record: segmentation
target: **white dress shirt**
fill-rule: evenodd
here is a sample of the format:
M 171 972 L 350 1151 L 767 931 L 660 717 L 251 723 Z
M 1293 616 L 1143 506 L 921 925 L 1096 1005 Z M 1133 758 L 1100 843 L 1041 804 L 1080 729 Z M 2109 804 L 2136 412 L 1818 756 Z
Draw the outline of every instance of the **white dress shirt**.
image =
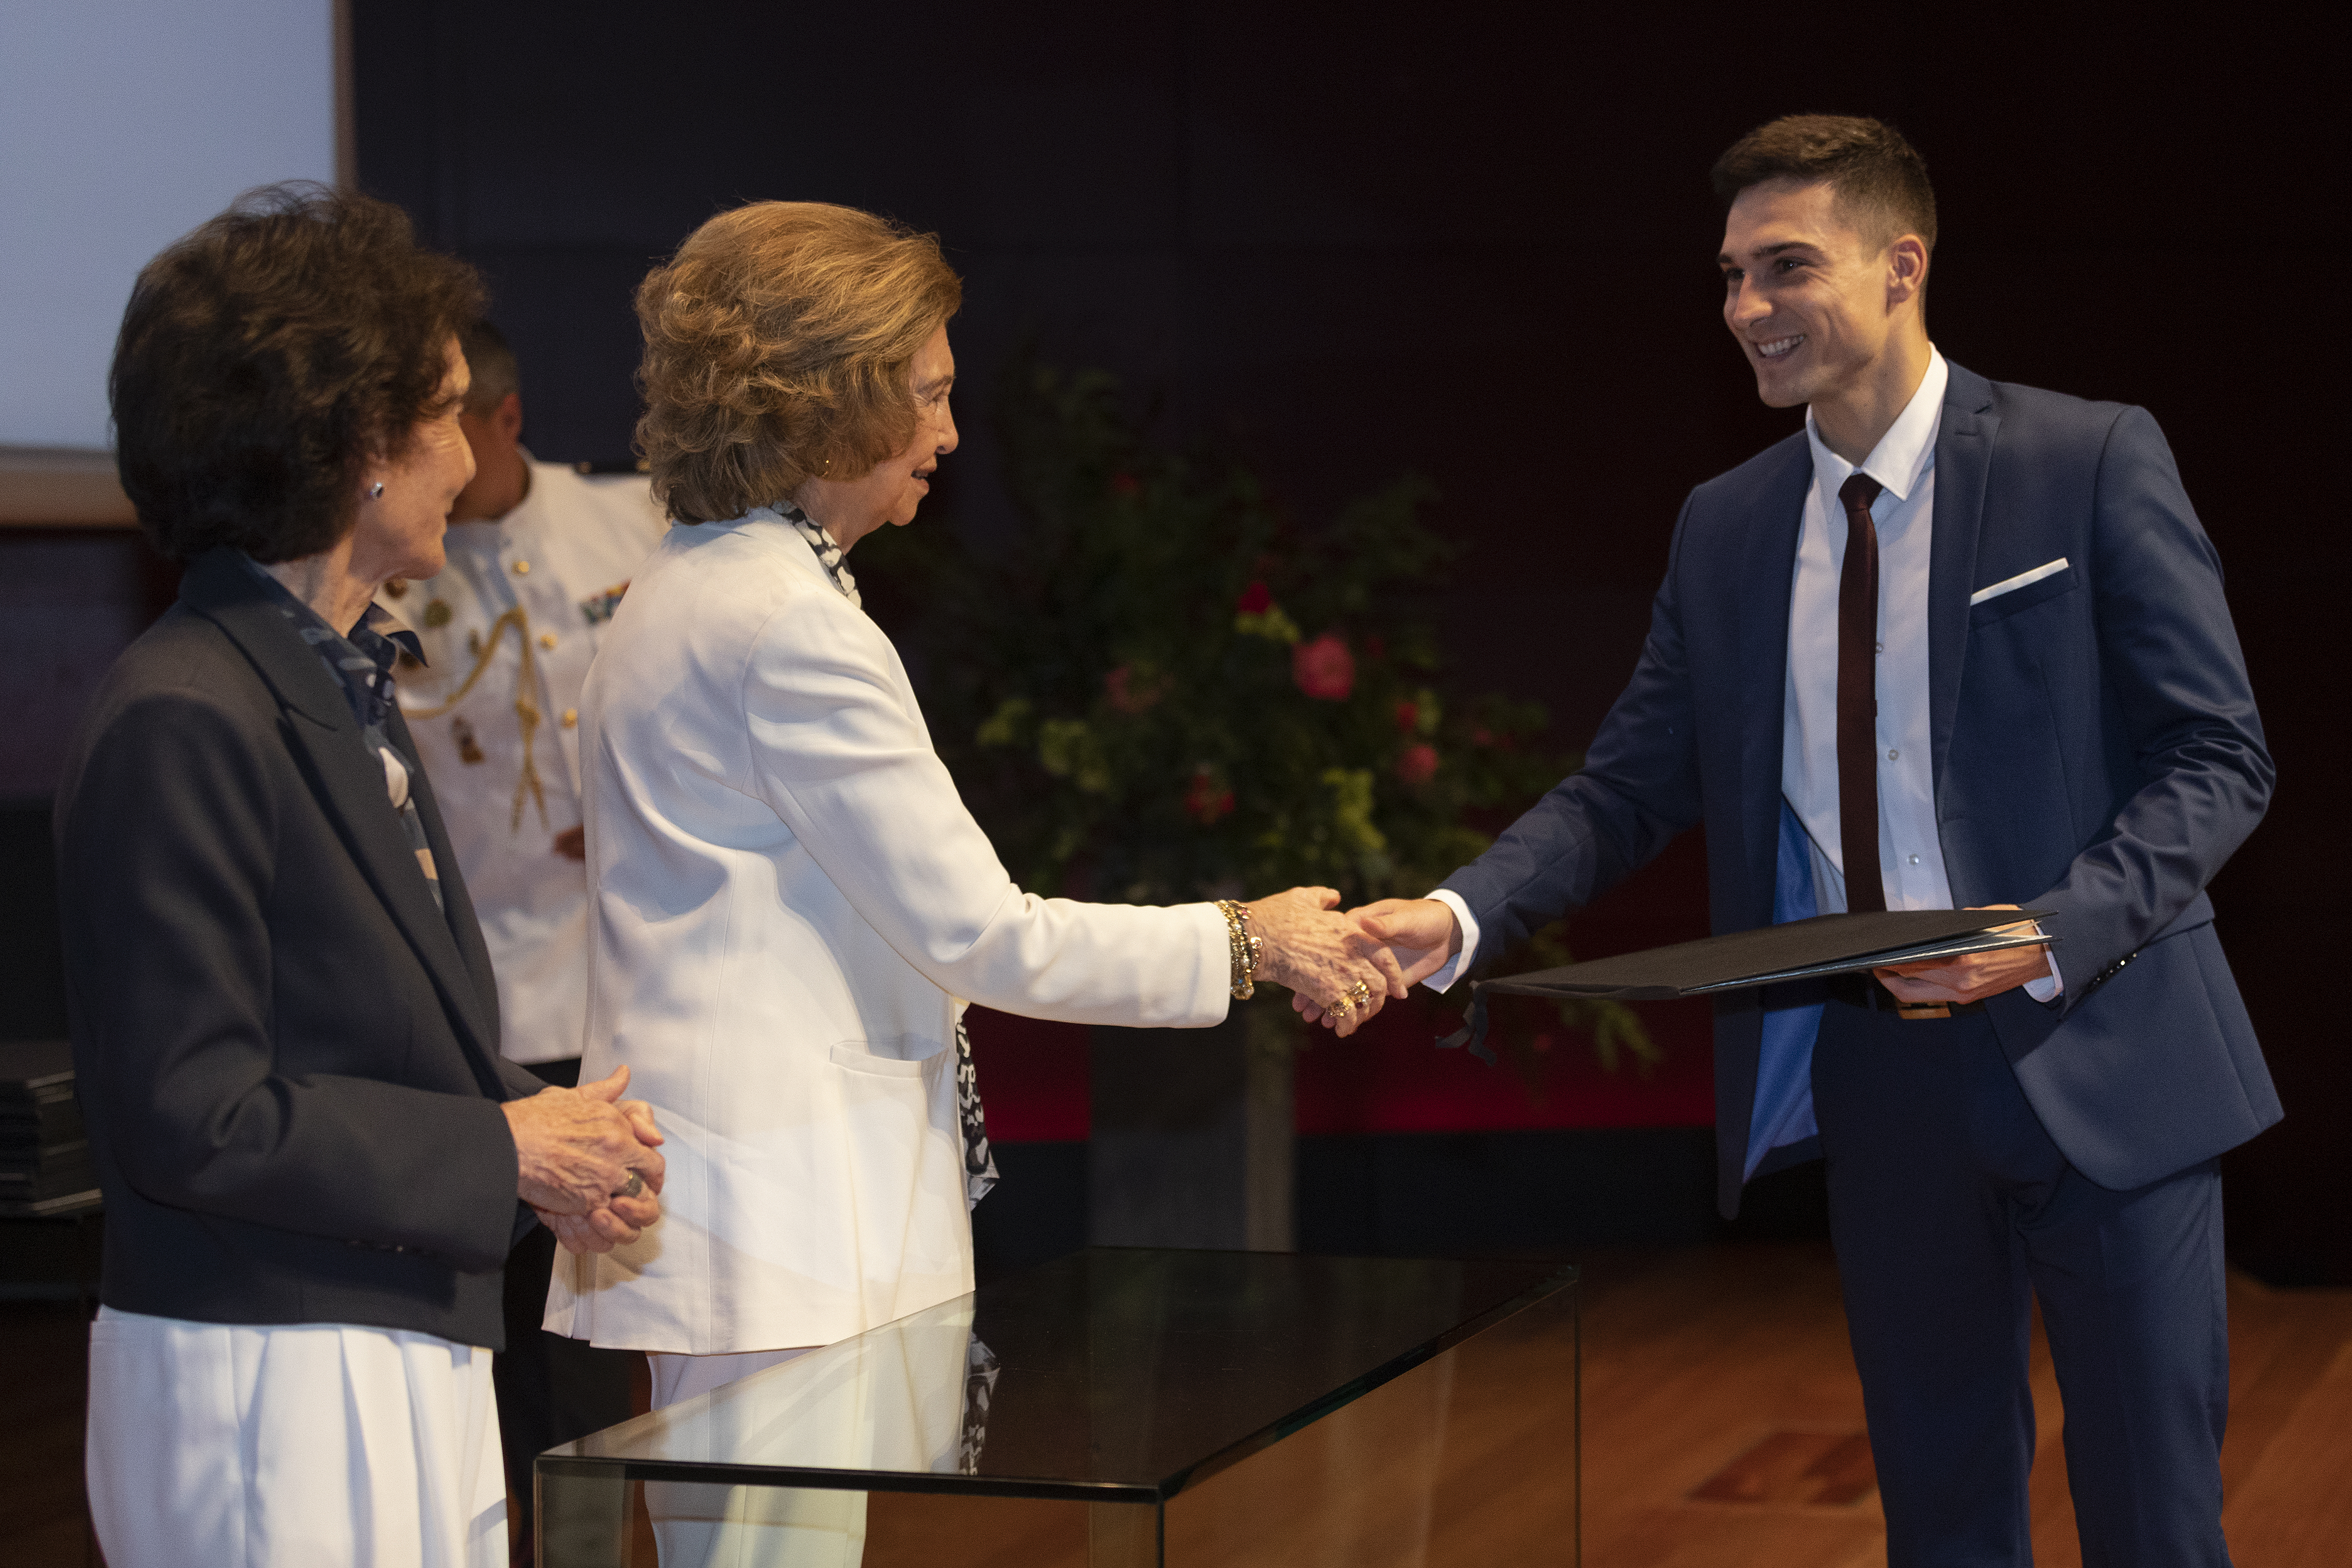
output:
M 1890 910 L 1949 909 L 1953 905 L 1937 829 L 1931 766 L 1927 606 L 1935 490 L 1935 447 L 1949 367 L 1934 350 L 1919 388 L 1858 469 L 1884 487 L 1870 509 L 1879 546 L 1874 756 L 1877 767 L 1879 857 L 1885 906 Z M 1839 489 L 1857 469 L 1826 447 L 1810 408 L 1805 424 L 1813 466 L 1793 571 L 1784 699 L 1782 789 L 1810 839 L 1816 905 L 1822 914 L 1846 911 L 1840 824 L 1836 700 L 1840 584 L 1849 528 Z
M 1935 448 L 1950 367 L 1932 345 L 1928 367 L 1912 398 L 1858 468 L 1883 486 L 1870 510 L 1879 542 L 1876 754 L 1878 773 L 1880 864 L 1888 910 L 1941 910 L 1954 907 L 1937 830 L 1932 770 L 1927 605 L 1935 498 Z M 1839 584 L 1849 526 L 1838 491 L 1856 469 L 1823 445 L 1810 407 L 1805 426 L 1814 465 L 1793 569 L 1784 705 L 1782 793 L 1810 839 L 1814 900 L 1821 914 L 1847 910 L 1839 825 L 1836 693 Z M 1463 928 L 1461 952 L 1426 982 L 1437 990 L 1449 988 L 1471 962 L 1478 942 L 1478 925 L 1459 896 L 1442 889 L 1430 896 L 1447 904 Z M 2029 995 L 2046 1003 L 2061 989 L 2053 959 L 2051 974 L 2026 984 Z

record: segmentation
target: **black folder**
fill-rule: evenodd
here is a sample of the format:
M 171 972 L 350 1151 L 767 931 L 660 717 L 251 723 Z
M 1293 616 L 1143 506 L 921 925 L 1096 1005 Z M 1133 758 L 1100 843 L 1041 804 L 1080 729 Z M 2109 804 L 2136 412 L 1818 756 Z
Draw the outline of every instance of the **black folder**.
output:
M 1997 928 L 2030 921 L 2051 912 L 2040 910 L 1862 911 L 1827 915 L 1560 967 L 1473 983 L 1472 1006 L 1463 1030 L 1438 1042 L 1442 1047 L 1467 1046 L 1484 1059 L 1494 1059 L 1485 1043 L 1486 994 L 1494 993 L 1592 999 L 1668 1000 L 1840 974 L 2025 945 L 2055 944 L 2057 938 L 2028 930 L 2004 933 Z

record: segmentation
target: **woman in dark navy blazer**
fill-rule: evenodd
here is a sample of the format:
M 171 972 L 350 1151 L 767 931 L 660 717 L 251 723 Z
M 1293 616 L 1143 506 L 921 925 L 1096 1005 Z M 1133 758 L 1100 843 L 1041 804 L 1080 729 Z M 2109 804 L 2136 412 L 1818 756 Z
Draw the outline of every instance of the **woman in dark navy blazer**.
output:
M 397 626 L 369 609 L 383 580 L 438 570 L 446 513 L 473 468 L 457 418 L 467 374 L 455 333 L 482 302 L 471 269 L 414 247 L 405 217 L 385 204 L 299 188 L 259 193 L 171 247 L 143 269 L 127 311 L 111 378 L 121 475 L 151 543 L 186 564 L 179 603 L 117 661 L 76 737 L 56 806 L 77 1076 L 109 1213 L 99 1321 L 93 1326 L 88 1458 L 93 1520 L 111 1563 L 504 1563 L 504 1489 L 488 1364 L 501 1340 L 500 1263 L 536 1208 L 573 1248 L 607 1248 L 653 1219 L 662 1165 L 649 1116 L 618 1099 L 626 1075 L 573 1092 L 502 1063 L 489 963 L 436 807 L 390 690 Z

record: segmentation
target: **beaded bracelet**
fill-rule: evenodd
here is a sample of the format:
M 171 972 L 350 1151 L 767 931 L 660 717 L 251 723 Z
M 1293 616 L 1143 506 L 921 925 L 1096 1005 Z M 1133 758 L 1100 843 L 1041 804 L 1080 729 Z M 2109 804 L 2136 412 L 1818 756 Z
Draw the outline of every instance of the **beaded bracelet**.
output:
M 1231 949 L 1231 994 L 1236 1000 L 1248 1000 L 1254 994 L 1255 971 L 1263 952 L 1263 939 L 1249 931 L 1247 910 L 1234 900 L 1216 900 L 1215 906 L 1227 922 Z

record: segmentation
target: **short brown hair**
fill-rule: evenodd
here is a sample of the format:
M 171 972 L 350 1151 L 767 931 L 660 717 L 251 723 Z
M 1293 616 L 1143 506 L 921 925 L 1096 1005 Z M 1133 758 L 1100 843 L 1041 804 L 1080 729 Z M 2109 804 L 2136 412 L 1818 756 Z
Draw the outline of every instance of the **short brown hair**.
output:
M 467 324 L 459 332 L 461 351 L 471 375 L 465 405 L 467 414 L 482 415 L 520 389 L 518 360 L 503 332 L 486 318 Z
M 1745 189 L 1777 178 L 1832 185 L 1846 216 L 1882 247 L 1906 233 L 1917 235 L 1932 254 L 1937 235 L 1935 199 L 1924 159 L 1894 127 L 1874 119 L 1811 114 L 1784 116 L 1748 132 L 1721 155 L 1712 169 L 1713 188 L 1727 206 Z
M 919 416 L 906 375 L 916 353 L 961 305 L 961 282 L 944 261 L 937 238 L 854 209 L 819 203 L 762 202 L 715 216 L 690 236 L 668 264 L 653 269 L 637 291 L 636 308 L 646 344 L 638 379 L 647 407 L 637 426 L 637 450 L 650 468 L 655 493 L 680 522 L 719 521 L 781 500 L 814 475 L 856 478 L 909 442 Z
M 355 526 L 361 470 L 372 458 L 399 458 L 440 404 L 449 336 L 484 308 L 479 277 L 463 261 L 417 248 L 407 215 L 391 204 L 300 182 L 257 189 L 158 255 L 141 271 L 127 306 L 109 377 L 120 478 L 149 539 L 164 556 L 184 560 L 226 543 L 265 563 L 303 558 L 330 549 Z

